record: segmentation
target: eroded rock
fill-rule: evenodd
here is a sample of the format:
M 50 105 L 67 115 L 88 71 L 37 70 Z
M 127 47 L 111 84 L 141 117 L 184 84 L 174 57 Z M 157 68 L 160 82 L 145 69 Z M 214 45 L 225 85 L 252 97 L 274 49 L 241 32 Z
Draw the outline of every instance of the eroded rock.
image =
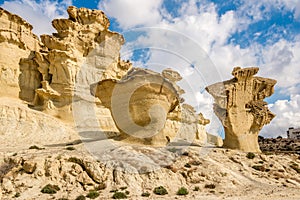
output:
M 271 113 L 267 107 L 267 103 L 263 101 L 263 99 L 273 94 L 274 90 L 274 85 L 276 84 L 276 80 L 253 76 L 258 72 L 259 68 L 256 67 L 244 68 L 237 67 L 233 69 L 232 75 L 236 78 L 208 86 L 206 89 L 215 99 L 214 110 L 215 113 L 223 124 L 225 131 L 224 147 L 243 150 L 244 151 L 255 152 L 259 152 L 258 137 L 259 132 L 265 124 L 268 124 L 275 116 L 275 114 Z

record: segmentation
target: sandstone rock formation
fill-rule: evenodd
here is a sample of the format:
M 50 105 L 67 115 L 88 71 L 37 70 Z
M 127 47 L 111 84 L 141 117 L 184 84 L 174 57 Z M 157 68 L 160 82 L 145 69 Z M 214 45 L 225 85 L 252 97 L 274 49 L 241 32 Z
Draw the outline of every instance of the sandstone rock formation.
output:
M 32 57 L 32 51 L 39 51 L 41 48 L 41 44 L 38 39 L 38 37 L 31 32 L 33 27 L 19 16 L 12 14 L 7 11 L 0 8 L 0 53 L 0 96 L 8 96 L 18 98 L 20 92 L 20 88 L 24 88 L 24 90 L 31 88 L 32 90 L 37 89 L 40 85 L 40 78 L 38 71 L 30 65 L 22 66 L 20 67 L 19 63 L 21 58 L 28 58 Z M 31 92 L 28 96 L 33 96 L 35 92 Z M 26 74 L 26 79 L 25 77 L 21 74 Z
M 250 152 L 259 152 L 258 137 L 259 132 L 265 124 L 268 124 L 276 116 L 268 110 L 267 103 L 263 101 L 263 99 L 273 94 L 275 85 L 277 80 L 253 76 L 258 72 L 259 68 L 255 67 L 241 69 L 239 66 L 233 69 L 232 75 L 235 77 L 230 80 L 208 86 L 206 89 L 215 99 L 214 110 L 215 113 L 223 124 L 225 131 L 224 147 L 232 148 Z
M 1 9 L 1 21 L 4 27 L 1 31 L 1 43 L 3 51 L 12 56 L 7 50 L 17 52 L 11 60 L 11 62 L 7 62 L 7 56 L 0 58 L 3 68 L 0 81 L 2 88 L 13 87 L 2 92 L 4 96 L 12 96 L 5 91 L 11 92 L 13 97 L 22 99 L 34 110 L 41 111 L 51 117 L 57 118 L 68 126 L 75 126 L 82 137 L 89 137 L 96 134 L 98 139 L 103 138 L 119 136 L 118 139 L 124 139 L 129 142 L 140 142 L 153 145 L 163 145 L 180 140 L 204 144 L 208 141 L 205 126 L 209 121 L 205 120 L 202 115 L 197 115 L 193 108 L 183 103 L 184 99 L 179 96 L 185 92 L 175 83 L 182 79 L 179 73 L 167 68 L 161 74 L 132 67 L 131 63 L 120 59 L 120 49 L 124 42 L 123 36 L 109 30 L 109 20 L 102 11 L 78 8 L 72 6 L 68 8 L 69 19 L 56 19 L 51 23 L 58 32 L 51 35 L 41 35 L 41 41 L 31 33 L 32 26 L 19 17 Z M 35 128 L 28 117 L 28 127 Z M 94 93 L 95 85 L 99 85 L 95 97 Z M 116 96 L 112 95 L 112 91 L 118 91 Z M 24 128 L 23 125 L 10 131 Z M 19 105 L 18 108 L 26 108 Z M 10 72 L 14 70 L 14 75 Z M 24 112 L 28 112 L 28 108 Z
M 96 97 L 98 97 L 103 104 L 111 110 L 115 122 L 121 133 L 119 139 L 134 142 L 140 142 L 144 144 L 159 145 L 164 145 L 179 138 L 191 142 L 196 139 L 201 141 L 202 143 L 206 143 L 206 132 L 204 126 L 210 122 L 201 115 L 197 116 L 195 110 L 190 106 L 186 104 L 180 104 L 181 99 L 179 95 L 185 92 L 175 83 L 181 79 L 180 74 L 170 69 L 165 70 L 160 74 L 149 70 L 134 68 L 121 80 L 107 79 L 99 82 L 93 89 Z

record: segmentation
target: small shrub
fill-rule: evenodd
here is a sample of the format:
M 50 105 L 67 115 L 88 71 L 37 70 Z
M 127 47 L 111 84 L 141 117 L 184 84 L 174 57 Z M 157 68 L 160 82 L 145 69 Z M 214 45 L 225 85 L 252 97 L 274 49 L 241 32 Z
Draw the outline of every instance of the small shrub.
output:
M 121 192 L 115 192 L 112 198 L 115 199 L 127 199 L 127 195 L 125 193 Z
M 56 185 L 47 184 L 47 185 L 42 188 L 41 192 L 43 193 L 50 194 L 54 194 L 61 189 Z
M 124 190 L 127 189 L 127 186 L 123 186 L 125 187 L 120 187 L 120 190 Z
M 191 165 L 188 163 L 187 162 L 184 166 L 184 167 L 189 168 L 191 168 Z
M 13 196 L 16 198 L 20 197 L 22 195 L 18 192 Z
M 217 188 L 216 187 L 215 184 L 211 183 L 213 184 L 206 184 L 204 188 L 213 189 Z
M 42 150 L 46 148 L 41 148 L 35 145 L 31 146 L 28 148 L 31 149 Z
M 74 200 L 86 200 L 86 197 L 83 195 L 81 195 L 79 196 Z
M 118 189 L 114 189 L 109 191 L 111 192 L 109 193 L 113 193 L 118 192 Z
M 140 195 L 143 197 L 149 197 L 150 195 L 150 193 L 149 192 L 145 192 Z
M 158 195 L 164 195 L 168 194 L 167 190 L 162 186 L 161 186 L 154 188 L 153 192 Z
M 16 153 L 15 153 L 11 156 L 16 156 L 18 154 Z
M 67 148 L 66 146 L 66 150 L 72 151 L 76 149 L 72 146 L 68 146 Z
M 177 195 L 187 195 L 189 193 L 187 189 L 185 187 L 181 187 L 177 192 Z
M 88 198 L 93 199 L 97 198 L 100 194 L 96 191 L 94 190 L 90 190 L 88 194 L 85 196 Z
M 192 190 L 195 191 L 199 191 L 200 189 L 200 187 L 198 186 L 194 186 L 196 187 Z
M 248 159 L 254 159 L 255 158 L 255 154 L 251 152 L 248 152 L 246 156 Z
M 253 166 L 252 167 L 252 168 L 258 171 L 260 171 L 264 172 L 265 171 L 265 167 L 260 165 L 255 165 Z

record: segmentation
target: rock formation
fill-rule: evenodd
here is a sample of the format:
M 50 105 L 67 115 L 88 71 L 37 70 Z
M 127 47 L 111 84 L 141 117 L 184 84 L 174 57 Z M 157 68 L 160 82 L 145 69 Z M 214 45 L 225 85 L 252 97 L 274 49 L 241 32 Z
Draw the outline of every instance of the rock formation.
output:
M 276 80 L 253 76 L 258 72 L 259 68 L 255 67 L 241 69 L 239 66 L 233 69 L 232 75 L 235 77 L 230 80 L 214 84 L 207 87 L 206 90 L 215 98 L 214 111 L 215 113 L 223 124 L 225 131 L 224 147 L 232 148 L 250 152 L 259 152 L 258 137 L 259 132 L 265 124 L 268 124 L 276 116 L 268 110 L 267 103 L 263 101 L 263 99 L 272 95 L 274 91 L 274 85 L 276 84 Z
M 41 41 L 31 31 L 33 27 L 19 17 L 1 9 L 1 15 L 0 48 L 2 52 L 0 59 L 0 72 L 1 94 L 23 100 L 33 109 L 42 112 L 52 118 L 57 118 L 71 128 L 75 126 L 81 135 L 101 134 L 105 137 L 117 137 L 125 141 L 154 145 L 165 145 L 171 142 L 182 140 L 189 143 L 194 142 L 204 144 L 207 140 L 205 125 L 210 122 L 201 115 L 197 115 L 193 108 L 184 103 L 184 99 L 179 96 L 185 92 L 175 83 L 182 79 L 179 73 L 167 68 L 161 74 L 148 70 L 133 68 L 131 62 L 120 60 L 120 50 L 124 42 L 123 36 L 118 33 L 109 30 L 110 21 L 102 11 L 83 8 L 77 8 L 72 6 L 67 9 L 69 15 L 69 19 L 56 19 L 51 23 L 58 32 L 51 35 L 40 35 Z M 26 124 L 11 130 L 20 130 L 25 126 L 35 129 L 39 126 L 32 125 L 32 120 L 28 118 Z M 5 107 L 3 113 L 11 108 Z M 18 105 L 21 110 L 26 107 Z M 5 124 L 5 120 L 0 121 L 0 123 Z M 30 112 L 29 108 L 24 113 Z M 112 95 L 114 91 L 118 95 Z M 14 55 L 9 52 L 14 51 Z
M 180 74 L 170 69 L 166 69 L 160 74 L 149 70 L 134 68 L 125 76 L 121 80 L 107 79 L 101 81 L 93 88 L 95 96 L 99 98 L 102 103 L 111 110 L 113 118 L 117 126 L 121 133 L 119 139 L 133 142 L 140 142 L 144 144 L 159 145 L 164 145 L 179 138 L 191 142 L 196 139 L 201 140 L 202 144 L 206 142 L 206 134 L 204 126 L 210 122 L 201 115 L 197 116 L 194 109 L 190 106 L 186 104 L 179 104 L 184 101 L 179 97 L 184 91 L 175 83 L 181 79 Z
M 37 89 L 40 85 L 40 78 L 38 71 L 30 65 L 22 66 L 22 68 L 19 64 L 21 58 L 27 58 L 32 57 L 31 51 L 39 51 L 41 48 L 41 44 L 38 39 L 38 37 L 31 32 L 33 27 L 19 16 L 12 14 L 7 11 L 0 8 L 0 27 L 1 25 L 0 34 L 0 86 L 0 96 L 8 96 L 16 98 L 20 97 L 19 96 L 20 88 L 24 88 L 24 90 L 29 90 L 30 87 L 33 91 L 29 95 L 34 96 L 34 89 Z M 27 74 L 26 75 L 26 81 L 23 75 Z M 22 72 L 23 76 L 19 73 Z

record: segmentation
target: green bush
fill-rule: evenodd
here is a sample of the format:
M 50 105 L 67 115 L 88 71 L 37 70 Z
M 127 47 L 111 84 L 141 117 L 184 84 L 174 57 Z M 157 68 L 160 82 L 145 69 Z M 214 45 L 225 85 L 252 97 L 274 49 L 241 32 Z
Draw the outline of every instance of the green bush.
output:
M 145 192 L 140 195 L 143 197 L 149 197 L 150 195 L 150 193 L 149 192 Z
M 54 194 L 61 189 L 56 185 L 47 184 L 47 185 L 42 188 L 41 192 L 43 193 L 50 194 Z
M 185 187 L 181 187 L 177 192 L 177 195 L 187 195 L 189 193 L 187 189 Z
M 81 195 L 79 196 L 74 200 L 86 200 L 86 197 L 83 195 Z
M 153 192 L 158 195 L 163 195 L 168 194 L 167 190 L 162 186 L 161 186 L 154 188 Z
M 251 152 L 248 152 L 246 156 L 248 159 L 254 159 L 255 158 L 255 154 Z
M 127 199 L 127 195 L 125 193 L 121 192 L 115 192 L 112 198 L 115 199 Z
M 93 190 L 90 190 L 86 197 L 91 199 L 95 199 L 96 198 L 100 195 L 97 191 Z

